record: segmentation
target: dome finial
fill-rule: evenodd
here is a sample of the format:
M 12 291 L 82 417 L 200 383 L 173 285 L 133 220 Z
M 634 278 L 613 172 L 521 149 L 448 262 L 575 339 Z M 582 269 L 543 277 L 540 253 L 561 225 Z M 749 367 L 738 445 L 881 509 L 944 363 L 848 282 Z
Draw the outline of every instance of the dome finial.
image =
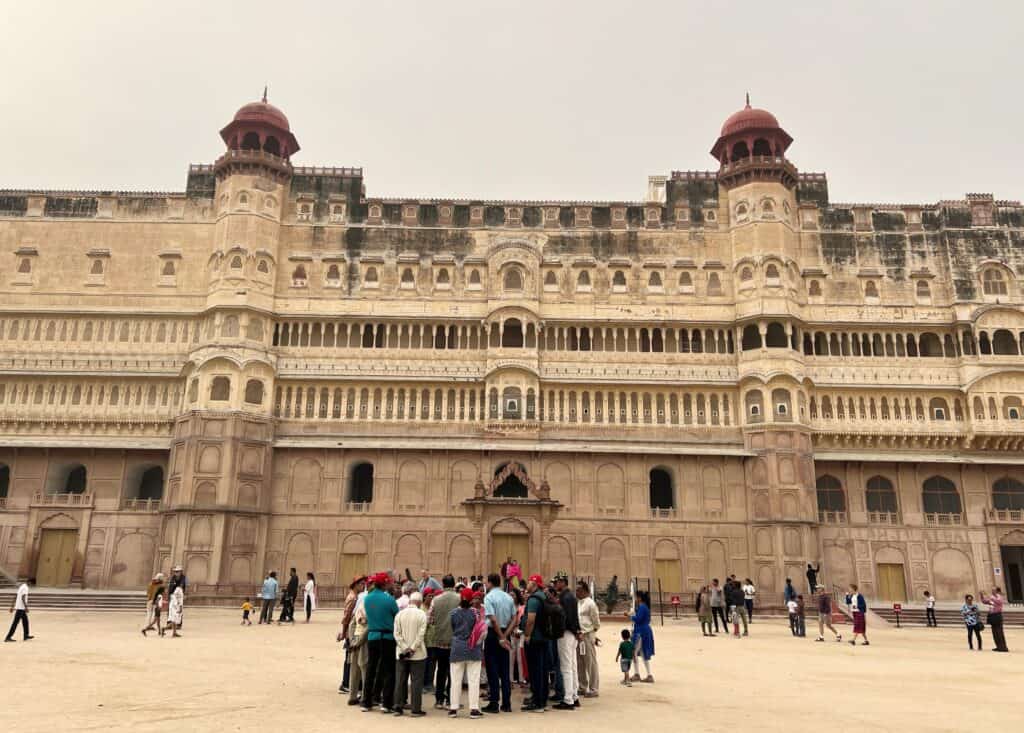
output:
M 268 84 L 267 86 L 266 83 L 263 91 L 262 100 L 263 103 L 267 103 Z M 748 107 L 749 105 L 749 94 L 748 96 Z
M 750 91 L 746 92 L 746 107 L 750 109 L 750 97 L 749 92 Z M 264 101 L 266 101 L 265 98 Z

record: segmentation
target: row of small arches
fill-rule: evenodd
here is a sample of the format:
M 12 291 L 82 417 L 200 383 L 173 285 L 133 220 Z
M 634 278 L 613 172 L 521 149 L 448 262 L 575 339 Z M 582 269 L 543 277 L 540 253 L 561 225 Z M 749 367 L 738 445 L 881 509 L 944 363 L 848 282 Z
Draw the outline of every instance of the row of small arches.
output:
M 922 483 L 921 508 L 925 514 L 962 514 L 963 510 L 960 493 L 952 481 L 942 476 L 931 476 Z M 866 510 L 871 513 L 899 514 L 900 508 L 898 497 L 892 482 L 884 476 L 873 476 L 867 480 L 865 487 Z M 848 511 L 847 497 L 841 481 L 833 475 L 825 474 L 816 479 L 817 501 L 819 512 L 831 512 L 844 513 Z M 1024 510 L 1024 483 L 1012 477 L 1003 477 L 993 482 L 991 489 L 993 508 L 997 510 Z

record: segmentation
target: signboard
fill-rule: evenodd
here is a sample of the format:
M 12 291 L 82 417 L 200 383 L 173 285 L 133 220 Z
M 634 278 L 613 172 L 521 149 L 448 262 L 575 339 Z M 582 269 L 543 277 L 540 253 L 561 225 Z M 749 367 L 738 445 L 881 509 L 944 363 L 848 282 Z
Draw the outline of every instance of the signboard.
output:
M 902 605 L 899 603 L 895 603 L 894 602 L 893 607 L 894 612 L 898 614 L 902 611 Z
M 998 576 L 1001 575 L 1001 568 L 997 567 L 995 568 L 994 569 L 994 575 Z
M 678 595 L 675 595 L 671 596 L 671 603 L 673 606 L 677 606 L 681 604 L 680 598 Z

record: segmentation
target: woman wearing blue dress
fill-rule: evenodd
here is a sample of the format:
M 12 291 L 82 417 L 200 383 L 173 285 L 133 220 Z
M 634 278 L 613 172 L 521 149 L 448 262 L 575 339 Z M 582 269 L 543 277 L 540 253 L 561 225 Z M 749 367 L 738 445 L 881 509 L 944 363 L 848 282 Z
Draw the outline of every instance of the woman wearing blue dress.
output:
M 631 618 L 633 624 L 632 641 L 636 660 L 642 659 L 645 669 L 646 677 L 642 679 L 639 674 L 639 666 L 637 662 L 634 667 L 635 671 L 632 680 L 650 683 L 654 682 L 650 667 L 650 660 L 654 655 L 654 638 L 652 629 L 650 624 L 651 618 L 649 593 L 638 589 L 635 594 L 635 610 Z

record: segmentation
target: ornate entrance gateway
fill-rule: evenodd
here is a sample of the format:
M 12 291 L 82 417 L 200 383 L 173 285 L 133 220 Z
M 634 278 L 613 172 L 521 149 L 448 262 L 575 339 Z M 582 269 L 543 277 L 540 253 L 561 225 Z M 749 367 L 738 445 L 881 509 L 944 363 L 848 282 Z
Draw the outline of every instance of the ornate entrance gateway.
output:
M 462 503 L 479 533 L 483 573 L 497 572 L 508 557 L 516 559 L 525 572 L 538 571 L 546 564 L 545 550 L 551 523 L 557 516 L 562 504 L 550 498 L 550 488 L 545 480 L 538 485 L 529 475 L 526 466 L 521 462 L 511 461 L 498 464 L 490 483 L 478 481 L 474 489 L 474 496 Z

